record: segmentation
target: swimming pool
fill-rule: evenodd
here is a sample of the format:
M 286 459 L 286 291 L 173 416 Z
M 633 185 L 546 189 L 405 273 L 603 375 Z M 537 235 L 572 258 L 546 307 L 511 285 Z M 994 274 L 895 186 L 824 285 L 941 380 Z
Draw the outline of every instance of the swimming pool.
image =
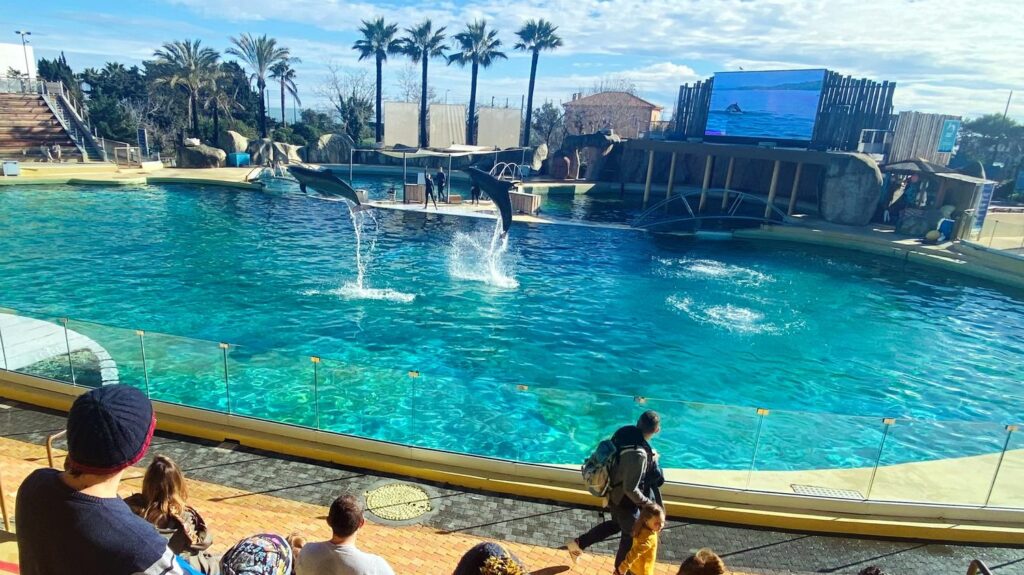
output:
M 345 288 L 355 277 L 353 233 L 345 205 L 293 195 L 188 186 L 6 188 L 0 190 L 0 305 L 44 318 L 68 317 L 125 329 L 72 320 L 68 327 L 92 337 L 113 354 L 124 382 L 149 386 L 153 397 L 277 420 L 414 445 L 534 462 L 578 464 L 600 438 L 650 407 L 666 418 L 658 444 L 669 468 L 746 469 L 773 470 L 870 467 L 878 454 L 882 417 L 900 418 L 882 454 L 882 464 L 998 452 L 1005 437 L 1002 425 L 1023 419 L 1024 311 L 1021 294 L 976 281 L 873 257 L 795 245 L 696 241 L 627 231 L 551 225 L 513 226 L 505 272 L 515 281 L 501 286 L 481 281 L 475 246 L 487 244 L 493 222 L 379 210 L 374 250 L 365 275 L 370 294 Z M 147 371 L 143 373 L 135 329 L 146 330 Z M 386 186 L 384 179 L 357 180 L 356 187 Z M 759 436 L 757 406 L 770 410 Z M 225 387 L 222 363 L 228 364 L 230 391 Z M 217 342 L 231 343 L 225 361 Z

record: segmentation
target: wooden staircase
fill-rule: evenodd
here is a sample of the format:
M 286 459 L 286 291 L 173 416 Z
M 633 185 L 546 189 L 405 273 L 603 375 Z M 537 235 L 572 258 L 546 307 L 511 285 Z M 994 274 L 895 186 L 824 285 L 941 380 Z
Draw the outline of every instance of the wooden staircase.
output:
M 60 144 L 63 162 L 83 162 L 82 154 L 68 133 L 40 95 L 36 94 L 0 93 L 0 158 L 24 161 L 45 161 L 45 156 L 40 147 Z

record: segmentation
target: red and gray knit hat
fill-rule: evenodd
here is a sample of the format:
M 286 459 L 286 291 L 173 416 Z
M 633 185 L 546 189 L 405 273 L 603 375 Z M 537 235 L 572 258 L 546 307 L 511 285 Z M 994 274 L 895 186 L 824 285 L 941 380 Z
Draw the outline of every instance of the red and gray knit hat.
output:
M 70 409 L 67 422 L 68 468 L 76 473 L 105 474 L 117 472 L 140 461 L 150 446 L 156 423 L 152 405 L 146 396 L 136 388 L 125 385 L 110 385 L 93 389 L 77 398 Z

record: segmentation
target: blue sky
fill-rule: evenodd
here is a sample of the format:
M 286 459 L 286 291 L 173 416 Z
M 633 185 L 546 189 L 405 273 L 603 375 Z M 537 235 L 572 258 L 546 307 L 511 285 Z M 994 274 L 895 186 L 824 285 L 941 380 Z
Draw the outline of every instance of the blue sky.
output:
M 195 37 L 221 51 L 228 46 L 228 37 L 243 32 L 274 35 L 302 59 L 298 81 L 305 106 L 323 107 L 322 89 L 330 65 L 342 72 L 372 72 L 371 62 L 358 62 L 351 48 L 361 19 L 382 15 L 405 28 L 427 17 L 456 31 L 472 18 L 485 18 L 499 30 L 510 58 L 481 73 L 479 100 L 518 106 L 528 82 L 529 57 L 513 51 L 514 32 L 527 18 L 546 18 L 558 25 L 566 46 L 541 56 L 537 100 L 562 101 L 604 79 L 623 78 L 636 85 L 641 96 L 672 110 L 678 85 L 728 70 L 827 68 L 846 74 L 898 82 L 895 108 L 975 116 L 1003 110 L 1010 89 L 1018 90 L 1009 115 L 1024 121 L 1024 15 L 1015 1 L 987 0 L 983 3 L 954 0 L 530 0 L 511 3 L 506 0 L 444 1 L 431 3 L 324 0 L 162 0 L 139 2 L 49 0 L 17 7 L 8 19 L 10 30 L 29 28 L 37 56 L 51 57 L 63 50 L 75 70 L 113 60 L 131 64 L 147 59 L 162 42 Z M 431 83 L 440 99 L 464 103 L 469 97 L 469 72 L 436 60 L 431 65 Z M 398 79 L 411 64 L 396 56 L 385 67 L 384 94 L 398 95 Z M 19 41 L 12 32 L 6 42 Z

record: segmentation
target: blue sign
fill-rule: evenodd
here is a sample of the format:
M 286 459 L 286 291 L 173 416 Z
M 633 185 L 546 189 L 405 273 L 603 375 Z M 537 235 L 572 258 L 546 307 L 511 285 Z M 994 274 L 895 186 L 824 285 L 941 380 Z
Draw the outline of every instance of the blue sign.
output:
M 995 187 L 995 182 L 988 182 L 980 185 L 981 188 L 975 208 L 975 218 L 972 227 L 973 234 L 980 234 L 984 224 Z
M 942 129 L 937 148 L 937 152 L 942 153 L 948 153 L 953 151 L 961 124 L 960 120 L 946 119 L 943 124 Z

